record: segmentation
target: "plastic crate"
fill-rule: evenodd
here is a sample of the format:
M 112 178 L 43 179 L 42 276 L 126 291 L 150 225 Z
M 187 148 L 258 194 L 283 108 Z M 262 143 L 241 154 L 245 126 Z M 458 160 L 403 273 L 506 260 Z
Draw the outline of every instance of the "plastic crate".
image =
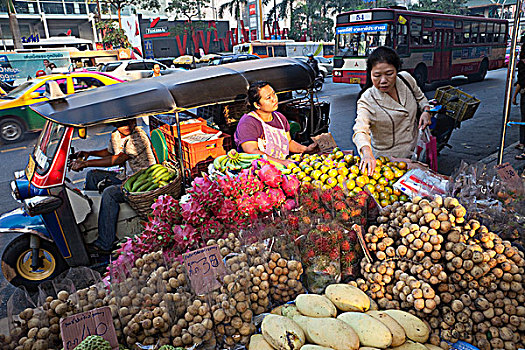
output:
M 449 85 L 437 89 L 435 95 L 435 99 L 441 104 L 445 106 L 447 110 L 454 111 L 452 117 L 461 122 L 472 118 L 480 104 L 480 100 L 470 95 L 459 89 Z M 456 96 L 460 99 L 456 102 L 449 102 L 450 99 L 455 96 Z
M 213 159 L 225 154 L 227 150 L 224 147 L 224 139 L 231 138 L 228 134 L 223 134 L 218 138 L 213 140 L 196 143 L 189 143 L 183 140 L 182 141 L 182 147 L 184 162 L 184 167 L 188 169 L 192 169 L 196 167 L 199 162 L 207 160 L 210 158 Z M 220 131 L 201 124 L 200 130 L 205 133 L 219 133 Z M 187 131 L 180 134 L 183 135 L 191 133 Z

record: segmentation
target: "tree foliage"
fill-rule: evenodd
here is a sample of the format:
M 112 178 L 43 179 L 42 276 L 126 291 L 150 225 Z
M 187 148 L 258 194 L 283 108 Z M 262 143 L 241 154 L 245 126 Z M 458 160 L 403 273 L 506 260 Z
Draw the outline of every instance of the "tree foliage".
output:
M 122 28 L 121 21 L 121 10 L 126 6 L 132 6 L 138 9 L 151 10 L 156 10 L 160 9 L 161 5 L 160 0 L 102 0 L 100 2 L 107 7 L 113 8 L 117 10 L 118 16 L 118 24 L 120 29 Z
M 110 45 L 114 48 L 127 48 L 131 47 L 127 37 L 123 29 L 119 28 L 117 21 L 113 20 L 106 20 L 104 21 L 100 21 L 96 23 L 97 29 L 101 30 L 103 34 L 102 43 L 106 45 Z
M 447 0 L 443 1 L 427 0 L 419 0 L 419 4 L 415 4 L 410 8 L 413 10 L 424 11 L 428 11 L 437 10 L 447 14 L 466 14 L 466 6 L 467 0 Z

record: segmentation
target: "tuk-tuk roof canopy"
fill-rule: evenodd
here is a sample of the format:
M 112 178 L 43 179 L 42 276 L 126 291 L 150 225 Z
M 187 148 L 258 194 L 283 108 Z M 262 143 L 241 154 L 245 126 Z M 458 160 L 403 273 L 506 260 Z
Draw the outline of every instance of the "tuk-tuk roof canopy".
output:
M 29 107 L 45 118 L 61 124 L 78 127 L 83 127 L 161 113 L 165 113 L 219 103 L 227 103 L 245 100 L 249 84 L 259 80 L 268 81 L 277 92 L 305 89 L 311 86 L 315 79 L 315 74 L 309 65 L 293 58 L 267 58 L 263 59 L 201 68 L 189 71 L 183 71 L 155 78 L 143 79 L 102 87 L 33 105 Z

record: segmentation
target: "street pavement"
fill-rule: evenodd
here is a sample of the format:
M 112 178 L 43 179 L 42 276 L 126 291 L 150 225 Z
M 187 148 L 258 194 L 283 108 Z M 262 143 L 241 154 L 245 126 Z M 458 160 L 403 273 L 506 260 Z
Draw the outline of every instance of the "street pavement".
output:
M 480 99 L 481 104 L 473 119 L 463 122 L 461 128 L 454 131 L 450 141 L 452 149 L 444 149 L 439 157 L 439 172 L 449 175 L 464 161 L 474 163 L 482 160 L 489 163 L 499 146 L 501 131 L 506 69 L 501 69 L 489 72 L 484 82 L 468 84 L 465 78 L 459 78 L 444 84 L 434 84 L 428 87 L 427 97 L 432 98 L 438 86 L 451 84 Z M 359 91 L 359 85 L 334 84 L 329 77 L 323 89 L 318 95 L 318 99 L 331 102 L 330 119 L 330 131 L 341 148 L 346 150 L 355 149 L 351 139 L 356 110 L 356 98 Z M 27 163 L 28 155 L 32 150 L 39 134 L 32 134 L 27 136 L 26 141 L 12 145 L 0 145 L 0 204 L 0 214 L 21 206 L 11 196 L 9 184 L 13 177 L 13 172 L 24 168 Z M 75 140 L 73 145 L 77 150 L 84 149 L 100 149 L 106 146 L 111 131 L 109 127 L 90 130 L 86 140 Z M 0 319 L 5 311 L 5 304 L 13 289 L 0 277 Z M 519 153 L 509 146 L 504 161 L 512 160 L 516 168 L 522 169 L 525 164 L 514 160 L 514 155 Z M 518 127 L 510 127 L 507 134 L 506 145 L 511 145 L 518 140 Z M 85 172 L 67 174 L 75 185 L 81 187 L 85 176 Z M 11 237 L 1 235 L 0 240 L 0 255 Z M 519 120 L 519 107 L 513 105 L 510 119 Z

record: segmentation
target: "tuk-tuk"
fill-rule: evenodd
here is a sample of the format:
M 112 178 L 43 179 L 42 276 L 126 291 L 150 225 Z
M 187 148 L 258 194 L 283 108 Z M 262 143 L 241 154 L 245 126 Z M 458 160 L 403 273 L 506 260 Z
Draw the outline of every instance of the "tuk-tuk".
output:
M 11 183 L 12 195 L 24 206 L 0 216 L 0 233 L 12 236 L 2 256 L 2 271 L 7 280 L 14 285 L 23 285 L 30 290 L 34 290 L 40 282 L 53 278 L 69 267 L 93 265 L 94 259 L 86 251 L 86 244 L 93 242 L 98 236 L 97 220 L 101 195 L 98 191 L 82 191 L 74 187 L 66 176 L 75 153 L 72 143 L 74 136 L 85 137 L 90 127 L 128 119 L 164 113 L 178 114 L 182 110 L 210 105 L 244 101 L 250 83 L 259 80 L 268 81 L 279 93 L 311 87 L 315 78 L 313 70 L 307 65 L 294 59 L 272 58 L 263 60 L 235 63 L 228 66 L 215 66 L 161 77 L 146 79 L 108 86 L 30 106 L 33 110 L 48 120 L 29 158 L 26 169 L 15 173 L 15 178 Z M 140 219 L 128 204 L 124 203 L 121 207 L 117 228 L 117 239 L 141 232 Z

